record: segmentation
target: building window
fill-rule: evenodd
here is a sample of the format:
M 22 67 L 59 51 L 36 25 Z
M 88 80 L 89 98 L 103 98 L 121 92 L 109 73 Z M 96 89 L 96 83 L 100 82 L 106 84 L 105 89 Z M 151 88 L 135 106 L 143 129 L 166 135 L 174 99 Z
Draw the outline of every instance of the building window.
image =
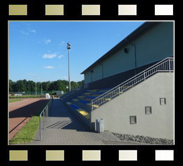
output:
M 160 98 L 160 105 L 166 105 L 166 98 Z
M 124 52 L 127 53 L 128 53 L 128 48 L 124 48 Z
M 145 109 L 145 114 L 152 114 L 152 107 L 150 106 L 146 106 Z
M 130 124 L 136 124 L 137 122 L 137 120 L 136 116 L 130 116 Z

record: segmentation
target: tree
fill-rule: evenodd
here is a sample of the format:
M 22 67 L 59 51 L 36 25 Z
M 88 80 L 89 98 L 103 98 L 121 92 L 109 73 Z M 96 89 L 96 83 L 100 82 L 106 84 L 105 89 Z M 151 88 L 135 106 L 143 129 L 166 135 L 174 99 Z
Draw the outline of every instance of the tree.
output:
M 12 84 L 12 90 L 13 92 L 17 92 L 18 91 L 17 86 L 17 82 L 14 82 L 13 86 Z
M 79 86 L 83 86 L 84 84 L 84 80 L 80 81 L 77 82 Z
M 71 81 L 71 90 L 72 90 L 78 87 L 79 84 L 77 82 Z
M 30 91 L 35 92 L 35 82 L 30 80 L 28 82 L 26 79 L 22 80 L 17 80 L 19 81 L 13 82 L 10 78 L 9 81 L 9 91 L 12 92 L 18 92 Z M 42 82 L 42 90 L 45 91 L 51 91 L 55 90 L 56 91 L 62 91 L 66 92 L 66 87 L 70 86 L 69 85 L 67 80 L 58 80 L 56 81 L 51 81 L 53 82 L 48 81 L 46 82 Z M 84 84 L 84 80 L 76 82 L 72 81 L 71 82 L 71 86 L 72 90 L 78 87 L 78 86 L 82 86 Z M 41 91 L 41 82 L 38 82 L 36 83 L 37 91 Z
M 66 92 L 66 87 L 64 83 L 62 82 L 64 81 L 61 81 L 60 90 L 64 92 Z
M 9 92 L 13 92 L 14 90 L 13 89 L 13 85 L 15 84 L 10 78 L 9 80 Z
M 56 83 L 56 87 L 55 87 L 57 91 L 64 91 L 66 88 L 62 80 L 57 80 Z
M 42 82 L 42 85 L 43 91 L 48 91 L 50 86 L 50 81 L 46 81 L 48 82 Z
M 37 91 L 41 91 L 41 82 L 38 82 L 36 83 Z
M 27 80 L 25 78 L 23 81 L 22 79 L 24 87 L 24 91 L 27 91 Z
M 22 92 L 26 91 L 26 86 L 23 80 L 18 80 L 17 83 L 16 88 L 17 86 L 17 90 L 20 92 Z
M 27 91 L 35 91 L 35 82 L 33 81 L 29 81 L 31 80 L 27 81 Z
M 42 88 L 44 91 L 48 91 L 50 86 L 50 81 L 46 81 L 48 82 L 42 82 Z
M 66 87 L 70 86 L 67 84 L 69 84 L 68 81 L 64 80 L 62 80 L 62 88 L 65 94 L 66 90 L 67 91 Z
M 55 90 L 55 81 L 51 81 L 53 82 L 50 82 L 49 91 L 51 91 Z

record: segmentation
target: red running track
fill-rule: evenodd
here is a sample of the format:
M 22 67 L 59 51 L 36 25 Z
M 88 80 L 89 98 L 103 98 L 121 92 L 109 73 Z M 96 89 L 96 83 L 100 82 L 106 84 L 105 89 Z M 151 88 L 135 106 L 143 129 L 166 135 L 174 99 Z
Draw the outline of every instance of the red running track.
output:
M 30 120 L 32 116 L 44 106 L 48 101 L 48 99 L 32 98 L 26 98 L 28 99 L 23 99 L 23 100 L 11 103 L 9 103 L 9 141 L 15 136 L 26 123 Z

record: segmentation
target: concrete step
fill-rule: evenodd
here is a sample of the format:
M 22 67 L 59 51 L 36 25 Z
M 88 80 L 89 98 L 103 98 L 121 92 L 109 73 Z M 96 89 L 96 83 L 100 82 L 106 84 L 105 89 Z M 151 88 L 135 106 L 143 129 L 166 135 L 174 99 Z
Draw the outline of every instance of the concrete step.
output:
M 98 105 L 93 104 L 94 109 L 95 108 L 98 108 L 100 106 Z M 90 103 L 86 104 L 91 107 L 92 104 Z
M 89 120 L 90 118 L 90 113 L 86 112 L 85 110 L 81 108 L 77 105 L 73 103 L 69 103 L 67 102 L 66 104 L 73 109 L 78 112 L 87 119 Z
M 83 99 L 87 97 L 83 95 L 82 95 L 81 95 L 76 98 Z
M 77 118 L 89 127 L 90 127 L 90 113 L 89 113 L 85 110 L 79 107 L 79 106 L 72 102 L 66 102 L 66 104 L 69 110 L 74 114 L 75 114 L 76 117 L 79 117 Z
M 86 95 L 91 95 L 93 93 L 87 92 L 86 92 L 81 95 L 88 96 Z
M 113 88 L 103 88 L 98 90 L 99 91 L 107 91 Z
M 90 121 L 90 113 L 89 113 L 82 109 L 77 105 L 70 102 L 68 103 L 69 102 L 65 103 L 66 106 L 70 111 L 72 113 L 84 124 L 88 127 L 90 128 L 90 124 L 91 126 Z
M 87 104 L 90 104 L 88 103 L 90 102 L 86 103 L 79 101 L 72 101 L 72 103 L 76 105 L 82 109 L 83 109 L 87 112 L 90 113 L 91 111 L 91 106 Z
M 93 89 L 91 90 L 86 91 L 88 92 L 95 92 L 99 90 L 97 89 Z

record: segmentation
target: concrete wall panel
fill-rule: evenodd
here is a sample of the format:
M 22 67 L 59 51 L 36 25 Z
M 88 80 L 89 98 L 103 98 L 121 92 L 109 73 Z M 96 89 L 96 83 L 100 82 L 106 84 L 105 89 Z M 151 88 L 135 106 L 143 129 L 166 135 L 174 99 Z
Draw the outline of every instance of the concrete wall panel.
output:
M 96 119 L 104 118 L 104 129 L 113 132 L 125 134 L 139 135 L 148 136 L 156 138 L 162 138 L 173 139 L 174 123 L 173 95 L 173 73 L 158 73 L 153 76 L 149 78 L 145 81 L 137 85 L 131 89 L 119 96 L 110 101 L 98 108 L 92 111 L 91 116 L 91 122 L 95 123 Z M 137 116 L 137 124 L 130 124 L 129 116 Z M 149 115 L 145 114 L 145 106 L 152 106 L 152 114 Z M 160 97 L 166 98 L 166 105 L 160 105 Z

